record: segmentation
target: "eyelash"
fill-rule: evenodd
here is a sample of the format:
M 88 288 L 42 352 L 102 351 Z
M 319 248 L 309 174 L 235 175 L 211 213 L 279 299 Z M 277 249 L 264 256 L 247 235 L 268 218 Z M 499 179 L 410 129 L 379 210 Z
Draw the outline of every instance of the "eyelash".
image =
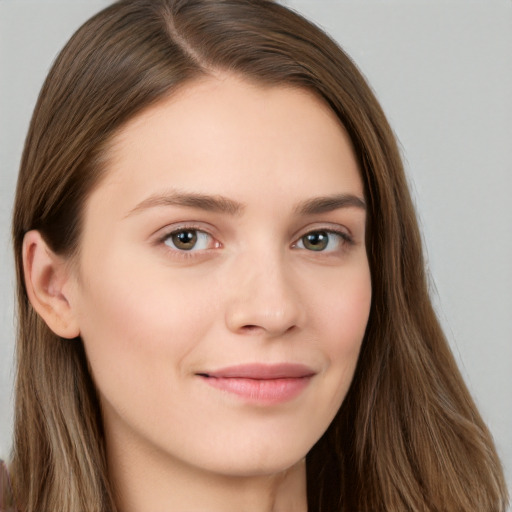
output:
M 182 250 L 176 247 L 172 248 L 165 242 L 168 240 L 174 235 L 181 233 L 191 232 L 202 233 L 213 239 L 212 235 L 200 227 L 193 225 L 186 225 L 168 232 L 167 232 L 157 240 L 157 243 L 165 246 L 174 256 L 182 258 L 191 258 L 198 257 L 197 253 L 204 250 Z M 298 248 L 313 253 L 318 252 L 324 255 L 329 255 L 349 246 L 354 245 L 354 240 L 347 232 L 330 228 L 318 228 L 307 232 L 302 235 L 292 244 L 292 248 L 296 248 L 297 244 L 303 241 L 306 236 L 318 233 L 325 233 L 338 236 L 340 239 L 339 244 L 342 246 L 338 249 L 330 251 L 318 250 L 320 251 L 310 250 L 303 248 Z M 212 248 L 214 249 L 218 249 L 221 244 L 217 242 L 218 246 Z M 207 251 L 211 249 L 203 249 Z
M 174 254 L 173 256 L 181 258 L 192 258 L 197 257 L 197 250 L 181 250 L 177 248 L 172 248 L 165 242 L 170 239 L 172 236 L 180 233 L 193 232 L 205 234 L 213 240 L 214 239 L 212 235 L 203 229 L 197 226 L 193 225 L 185 225 L 167 232 L 157 240 L 157 243 L 165 246 L 165 249 Z M 217 246 L 212 249 L 218 248 Z
M 309 250 L 303 247 L 303 249 L 313 253 L 316 252 L 320 252 L 325 255 L 337 252 L 341 249 L 346 248 L 345 246 L 349 246 L 354 244 L 353 238 L 347 233 L 343 231 L 330 228 L 326 229 L 319 228 L 307 232 L 300 237 L 297 241 L 293 243 L 292 247 L 295 248 L 297 244 L 302 242 L 309 235 L 322 233 L 326 233 L 330 237 L 333 235 L 339 237 L 339 244 L 341 247 L 330 251 L 318 250 L 320 251 Z M 328 244 L 330 241 L 328 239 Z

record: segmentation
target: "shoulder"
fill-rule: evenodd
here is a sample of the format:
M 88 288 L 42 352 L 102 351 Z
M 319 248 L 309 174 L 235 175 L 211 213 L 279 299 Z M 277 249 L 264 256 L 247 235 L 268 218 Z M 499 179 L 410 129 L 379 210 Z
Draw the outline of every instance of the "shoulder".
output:
M 17 512 L 14 506 L 14 502 L 10 478 L 9 474 L 8 469 L 4 461 L 0 460 L 0 512 Z

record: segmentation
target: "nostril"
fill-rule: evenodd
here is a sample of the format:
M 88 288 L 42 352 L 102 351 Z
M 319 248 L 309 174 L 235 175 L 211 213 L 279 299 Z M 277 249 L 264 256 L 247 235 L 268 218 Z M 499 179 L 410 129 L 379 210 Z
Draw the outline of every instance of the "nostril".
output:
M 257 334 L 261 332 L 259 331 L 269 331 L 269 330 L 262 326 L 250 324 L 241 327 L 240 332 L 248 334 Z M 291 325 L 285 330 L 279 330 L 279 333 L 282 334 L 287 333 L 293 330 L 294 330 L 295 326 Z
M 258 330 L 260 328 L 256 325 L 246 325 L 242 327 L 243 330 L 251 332 L 252 331 Z

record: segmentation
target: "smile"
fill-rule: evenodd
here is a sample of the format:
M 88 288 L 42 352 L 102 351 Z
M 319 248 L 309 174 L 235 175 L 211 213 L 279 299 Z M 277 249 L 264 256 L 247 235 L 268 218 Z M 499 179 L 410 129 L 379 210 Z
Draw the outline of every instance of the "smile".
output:
M 249 402 L 265 404 L 277 404 L 289 401 L 298 396 L 307 386 L 316 372 L 310 368 L 303 365 L 291 364 L 267 365 L 257 364 L 230 367 L 212 372 L 197 374 L 204 382 L 213 387 L 239 396 Z

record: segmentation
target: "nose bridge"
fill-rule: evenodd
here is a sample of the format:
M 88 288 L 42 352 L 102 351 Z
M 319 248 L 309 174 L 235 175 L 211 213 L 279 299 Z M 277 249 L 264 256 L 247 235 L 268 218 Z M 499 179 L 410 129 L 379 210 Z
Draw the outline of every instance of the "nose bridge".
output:
M 287 264 L 284 253 L 276 247 L 268 247 L 258 251 L 248 251 L 237 258 L 230 283 L 231 292 L 226 311 L 226 323 L 229 329 L 235 332 L 253 332 L 262 331 L 271 336 L 277 336 L 301 325 L 303 320 L 303 309 L 291 269 Z

